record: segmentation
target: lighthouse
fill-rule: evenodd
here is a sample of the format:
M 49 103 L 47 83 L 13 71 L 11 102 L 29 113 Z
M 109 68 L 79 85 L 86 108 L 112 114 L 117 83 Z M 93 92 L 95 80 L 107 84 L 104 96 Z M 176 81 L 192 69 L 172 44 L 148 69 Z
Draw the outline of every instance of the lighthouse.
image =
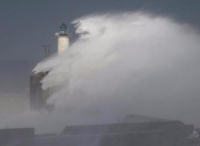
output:
M 40 110 L 44 108 L 51 109 L 52 107 L 52 105 L 46 105 L 46 102 L 51 93 L 50 89 L 43 90 L 41 80 L 51 71 L 49 70 L 50 71 L 35 73 L 36 74 L 31 74 L 30 79 L 30 108 L 34 110 Z M 56 34 L 56 36 L 58 40 L 57 54 L 59 55 L 60 54 L 69 47 L 69 35 L 67 32 L 67 27 L 65 23 L 63 23 L 60 27 L 59 33 L 58 31 Z M 44 46 L 45 50 L 45 57 L 48 57 L 50 53 L 50 49 L 48 45 L 46 47 L 46 45 Z
M 69 35 L 67 33 L 67 27 L 65 23 L 63 23 L 60 27 L 60 31 L 55 34 L 58 39 L 58 51 L 57 49 L 58 56 L 60 54 L 69 47 Z

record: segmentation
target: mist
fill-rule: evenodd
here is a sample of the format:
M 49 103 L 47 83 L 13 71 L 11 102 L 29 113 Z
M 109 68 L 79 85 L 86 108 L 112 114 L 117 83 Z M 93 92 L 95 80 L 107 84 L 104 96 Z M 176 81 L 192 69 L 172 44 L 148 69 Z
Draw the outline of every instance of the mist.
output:
M 197 126 L 200 125 L 198 112 L 200 109 L 199 105 L 200 101 L 198 96 L 200 93 L 199 89 L 200 81 L 199 76 L 200 70 L 198 66 L 200 62 L 199 56 L 200 52 L 200 37 L 192 27 L 186 24 L 180 24 L 167 17 L 156 16 L 141 12 L 128 13 L 108 14 L 98 14 L 86 16 L 73 21 L 79 39 L 74 43 L 61 55 L 55 55 L 48 59 L 41 62 L 34 68 L 33 72 L 50 71 L 49 73 L 42 81 L 44 89 L 51 88 L 52 93 L 46 104 L 53 104 L 55 107 L 54 111 L 50 113 L 44 110 L 40 112 L 26 111 L 16 116 L 12 116 L 2 122 L 1 127 L 20 127 L 24 126 L 35 127 L 37 133 L 61 132 L 65 126 L 70 125 L 89 124 L 112 123 L 122 121 L 127 114 L 133 114 L 156 117 L 171 120 L 180 120 L 186 123 L 191 123 Z

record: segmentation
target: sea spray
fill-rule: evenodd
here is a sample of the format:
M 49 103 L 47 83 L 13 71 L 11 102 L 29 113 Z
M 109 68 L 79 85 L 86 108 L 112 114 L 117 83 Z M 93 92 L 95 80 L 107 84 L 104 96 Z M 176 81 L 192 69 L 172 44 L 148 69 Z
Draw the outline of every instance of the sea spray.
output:
M 61 132 L 66 125 L 112 123 L 122 121 L 127 114 L 139 114 L 168 119 L 172 119 L 181 120 L 185 122 L 198 122 L 199 100 L 199 92 L 200 80 L 199 76 L 200 72 L 199 65 L 200 61 L 199 56 L 200 37 L 193 28 L 186 24 L 177 24 L 172 19 L 151 15 L 141 12 L 127 13 L 92 15 L 80 18 L 72 22 L 76 28 L 76 33 L 81 37 L 77 41 L 70 46 L 63 54 L 53 57 L 38 64 L 34 69 L 34 72 L 51 71 L 42 81 L 44 89 L 50 88 L 54 89 L 46 104 L 55 104 L 55 110 L 51 113 L 44 111 L 39 112 L 27 111 L 11 118 L 3 119 L 0 126 L 11 127 L 35 127 L 37 133 Z
M 146 77 L 150 74 L 165 70 L 169 71 L 175 67 L 180 60 L 184 59 L 185 55 L 190 51 L 195 51 L 197 46 L 199 45 L 197 40 L 198 36 L 194 33 L 191 27 L 187 25 L 181 25 L 177 24 L 168 18 L 157 17 L 140 12 L 135 13 L 112 14 L 98 15 L 93 15 L 84 17 L 71 22 L 75 25 L 76 33 L 81 37 L 67 50 L 61 55 L 47 61 L 43 63 L 39 63 L 34 70 L 35 72 L 51 70 L 48 76 L 42 81 L 44 89 L 55 87 L 56 90 L 49 99 L 47 103 L 58 105 L 57 107 L 64 106 L 80 108 L 86 106 L 81 102 L 79 105 L 79 101 L 85 101 L 86 103 L 95 102 L 99 100 L 108 100 L 113 97 L 119 98 L 117 91 L 119 87 L 126 79 L 132 77 L 131 82 L 137 84 L 137 81 Z M 119 93 L 124 95 L 126 100 L 126 92 Z M 132 88 L 130 85 L 126 88 Z

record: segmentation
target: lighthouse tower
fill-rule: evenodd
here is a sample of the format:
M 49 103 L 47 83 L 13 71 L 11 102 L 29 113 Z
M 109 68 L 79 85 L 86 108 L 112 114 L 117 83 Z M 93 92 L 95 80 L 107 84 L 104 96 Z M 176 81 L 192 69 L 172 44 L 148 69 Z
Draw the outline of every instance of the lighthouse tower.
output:
M 63 23 L 60 27 L 60 31 L 56 33 L 56 37 L 58 38 L 58 48 L 57 53 L 60 54 L 69 47 L 69 35 L 67 33 L 67 27 L 65 23 Z

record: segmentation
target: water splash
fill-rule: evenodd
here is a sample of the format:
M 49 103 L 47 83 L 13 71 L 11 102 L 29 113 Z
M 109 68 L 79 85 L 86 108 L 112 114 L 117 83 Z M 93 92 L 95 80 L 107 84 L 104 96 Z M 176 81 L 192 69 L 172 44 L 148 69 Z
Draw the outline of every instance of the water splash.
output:
M 45 62 L 38 64 L 34 70 L 37 72 L 51 70 L 48 76 L 43 81 L 43 89 L 55 87 L 56 91 L 52 95 L 48 101 L 48 103 L 53 103 L 59 106 L 76 107 L 89 107 L 82 103 L 78 104 L 77 102 L 84 100 L 89 103 L 98 101 L 100 99 L 107 100 L 112 97 L 117 97 L 118 93 L 116 92 L 120 86 L 130 78 L 132 83 L 136 85 L 139 79 L 140 80 L 149 76 L 148 75 L 164 71 L 162 70 L 171 71 L 182 60 L 184 60 L 185 55 L 189 56 L 193 51 L 195 52 L 199 46 L 199 37 L 190 26 L 178 24 L 167 18 L 153 16 L 140 12 L 135 13 L 112 14 L 100 15 L 94 15 L 83 17 L 72 22 L 75 26 L 76 32 L 80 37 L 69 49 L 60 56 L 56 56 Z M 126 98 L 126 92 L 119 93 Z M 134 97 L 134 92 L 131 96 Z M 130 85 L 128 88 L 132 88 Z
M 200 37 L 190 25 L 176 23 L 171 19 L 162 17 L 149 15 L 144 12 L 92 15 L 72 21 L 76 28 L 76 33 L 81 37 L 61 55 L 53 57 L 38 64 L 34 70 L 36 72 L 51 71 L 42 81 L 44 89 L 49 88 L 53 88 L 53 93 L 49 99 L 48 104 L 55 104 L 55 110 L 52 114 L 44 112 L 36 114 L 31 114 L 23 113 L 14 125 L 32 125 L 42 133 L 53 131 L 59 131 L 67 125 L 74 124 L 89 124 L 111 122 L 115 122 L 122 119 L 126 114 L 139 114 L 162 118 L 181 120 L 185 122 L 198 122 L 199 100 L 198 96 L 200 92 L 198 88 L 200 84 L 200 80 L 199 76 L 200 70 L 198 66 L 200 62 L 199 55 Z M 23 119 L 26 119 L 26 123 Z

